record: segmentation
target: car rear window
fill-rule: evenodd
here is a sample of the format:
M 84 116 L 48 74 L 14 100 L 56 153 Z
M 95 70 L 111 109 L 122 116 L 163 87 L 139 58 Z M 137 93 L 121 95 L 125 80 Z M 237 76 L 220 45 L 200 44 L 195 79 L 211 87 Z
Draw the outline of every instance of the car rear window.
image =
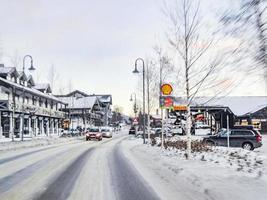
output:
M 90 131 L 91 132 L 99 132 L 99 129 L 95 128 L 91 128 Z

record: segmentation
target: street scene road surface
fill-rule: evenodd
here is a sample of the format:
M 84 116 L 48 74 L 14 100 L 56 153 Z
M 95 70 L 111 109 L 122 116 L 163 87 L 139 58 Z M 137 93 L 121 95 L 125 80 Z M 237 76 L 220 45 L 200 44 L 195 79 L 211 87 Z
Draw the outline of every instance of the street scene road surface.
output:
M 158 148 L 142 144 L 142 139 L 134 136 L 128 135 L 128 129 L 115 133 L 113 137 L 100 141 L 86 141 L 84 137 L 72 143 L 50 145 L 42 147 L 34 147 L 0 152 L 0 199 L 4 199 L 8 200 L 13 199 L 41 199 L 45 200 L 50 199 L 91 199 L 89 200 L 108 199 L 132 200 L 141 199 L 165 199 L 167 200 L 176 199 L 252 199 L 255 197 L 260 200 L 264 200 L 267 194 L 266 187 L 266 173 L 260 177 L 254 176 L 247 173 L 237 171 L 231 168 L 217 164 L 194 160 L 190 161 L 175 158 L 169 153 Z M 260 153 L 266 155 L 265 148 Z
M 33 0 L 0 0 L 0 200 L 204 200 L 267 200 L 267 0 L 89 0 L 59 0 L 55 1 Z
M 5 152 L 0 154 L 0 199 L 94 199 L 159 199 L 154 190 L 150 187 L 131 163 L 121 152 L 121 148 L 120 143 L 128 137 L 124 132 L 120 132 L 111 139 L 107 139 L 99 142 L 82 140 L 76 143 L 64 145 L 59 145 L 51 147 L 36 148 L 12 152 L 12 154 Z

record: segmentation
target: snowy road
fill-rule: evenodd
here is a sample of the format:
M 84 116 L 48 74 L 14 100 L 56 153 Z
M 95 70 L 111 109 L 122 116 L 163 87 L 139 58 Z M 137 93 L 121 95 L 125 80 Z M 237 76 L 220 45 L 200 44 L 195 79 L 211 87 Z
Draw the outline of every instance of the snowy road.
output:
M 88 142 L 82 141 L 65 145 L 56 145 L 48 147 L 42 147 L 26 149 L 9 152 L 2 152 L 0 155 L 0 199 L 45 199 L 93 199 L 130 199 L 158 199 L 157 195 L 148 185 L 121 152 L 119 144 L 123 140 L 129 137 L 121 132 L 120 134 L 115 134 L 112 139 L 105 139 L 101 142 L 93 141 Z
M 36 147 L 0 152 L 0 199 L 8 200 L 39 199 L 48 200 L 59 199 L 81 200 L 85 199 L 90 200 L 111 200 L 115 199 L 124 200 L 148 200 L 152 199 L 181 200 L 234 200 L 238 199 L 249 200 L 255 199 L 262 200 L 266 199 L 267 191 L 266 172 L 259 178 L 234 170 L 230 168 L 212 163 L 194 160 L 188 161 L 175 157 L 163 154 L 159 148 L 151 147 L 147 145 L 143 145 L 141 139 L 137 139 L 132 136 L 128 136 L 126 132 L 121 132 L 110 139 L 105 139 L 101 142 L 93 141 L 87 142 L 83 140 L 77 140 L 76 142 L 55 144 L 42 147 Z M 266 155 L 264 147 L 258 151 L 262 155 Z

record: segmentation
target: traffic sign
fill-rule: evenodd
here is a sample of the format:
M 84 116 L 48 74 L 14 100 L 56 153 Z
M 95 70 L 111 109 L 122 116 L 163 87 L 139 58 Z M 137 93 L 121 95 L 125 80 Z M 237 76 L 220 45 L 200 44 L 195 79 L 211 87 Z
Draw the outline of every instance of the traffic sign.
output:
M 163 84 L 161 87 L 161 91 L 163 95 L 171 95 L 171 94 L 173 90 L 172 86 L 169 84 Z
M 173 110 L 176 111 L 187 111 L 187 105 L 177 105 L 173 107 Z
M 139 124 L 138 123 L 138 119 L 136 118 L 134 118 L 133 123 L 135 125 Z
M 173 107 L 174 99 L 172 96 L 161 96 L 160 99 L 160 106 L 166 108 L 172 108 Z

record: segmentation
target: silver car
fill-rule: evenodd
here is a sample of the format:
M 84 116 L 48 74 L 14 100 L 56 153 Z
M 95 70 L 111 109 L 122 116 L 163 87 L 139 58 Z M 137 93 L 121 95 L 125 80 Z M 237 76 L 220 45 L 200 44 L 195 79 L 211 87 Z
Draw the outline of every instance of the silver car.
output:
M 102 136 L 106 138 L 112 138 L 112 132 L 110 128 L 101 128 Z

